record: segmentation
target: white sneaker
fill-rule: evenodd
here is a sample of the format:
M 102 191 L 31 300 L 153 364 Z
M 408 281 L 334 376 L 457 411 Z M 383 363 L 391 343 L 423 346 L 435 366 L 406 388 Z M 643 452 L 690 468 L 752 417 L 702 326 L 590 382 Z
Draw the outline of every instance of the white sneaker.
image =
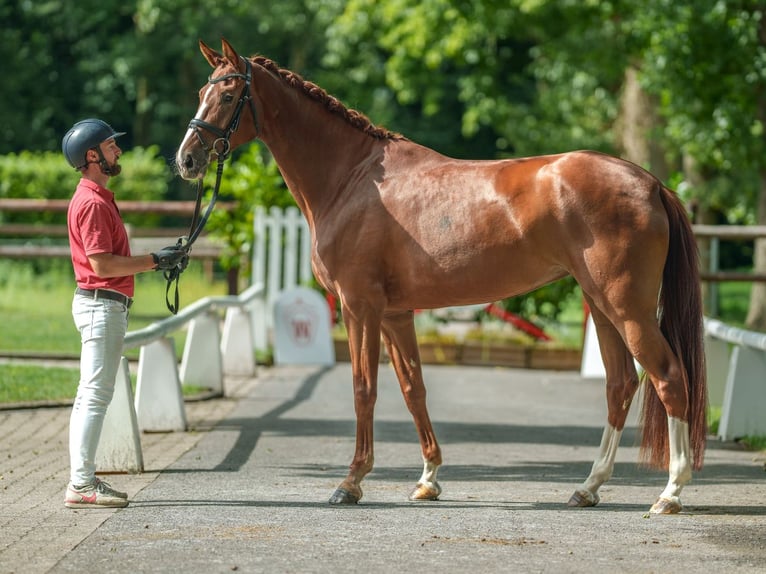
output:
M 65 506 L 71 508 L 102 507 L 123 507 L 128 506 L 127 493 L 121 492 L 114 489 L 107 483 L 96 477 L 93 483 L 82 486 L 76 486 L 70 483 L 68 486 L 65 497 Z

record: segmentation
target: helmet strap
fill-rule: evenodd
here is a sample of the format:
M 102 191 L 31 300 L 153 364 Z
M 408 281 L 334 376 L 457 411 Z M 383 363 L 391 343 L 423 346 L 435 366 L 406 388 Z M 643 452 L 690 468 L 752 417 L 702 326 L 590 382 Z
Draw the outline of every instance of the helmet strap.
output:
M 99 161 L 91 161 L 86 163 L 97 163 L 99 166 L 101 171 L 104 175 L 111 176 L 119 174 L 121 170 L 115 170 L 109 164 L 105 158 L 99 146 L 96 146 L 90 149 L 95 150 L 99 157 Z

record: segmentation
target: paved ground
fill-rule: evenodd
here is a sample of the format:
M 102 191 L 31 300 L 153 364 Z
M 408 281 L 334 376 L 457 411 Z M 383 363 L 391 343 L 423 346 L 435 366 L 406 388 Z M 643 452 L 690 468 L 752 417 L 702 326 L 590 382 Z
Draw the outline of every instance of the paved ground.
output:
M 666 475 L 636 468 L 635 426 L 626 429 L 613 480 L 602 489 L 602 503 L 594 509 L 568 509 L 564 503 L 588 472 L 598 444 L 605 415 L 602 382 L 583 380 L 571 373 L 456 367 L 426 367 L 431 413 L 446 461 L 439 477 L 444 491 L 439 502 L 409 503 L 406 497 L 421 473 L 420 455 L 413 427 L 390 368 L 382 366 L 376 421 L 376 469 L 365 480 L 365 496 L 357 507 L 331 508 L 326 501 L 344 475 L 355 444 L 349 365 L 343 364 L 331 369 L 281 368 L 261 371 L 257 379 L 227 381 L 227 399 L 186 404 L 192 432 L 142 436 L 146 473 L 105 477 L 116 487 L 129 491 L 132 503 L 127 509 L 74 511 L 62 506 L 67 469 L 65 448 L 69 408 L 0 411 L 0 573 L 72 572 L 314 572 L 318 573 L 431 571 L 448 572 L 763 572 L 766 562 L 766 477 L 762 459 L 731 444 L 711 443 L 704 468 L 684 491 L 685 514 L 652 518 L 646 512 L 664 486 Z

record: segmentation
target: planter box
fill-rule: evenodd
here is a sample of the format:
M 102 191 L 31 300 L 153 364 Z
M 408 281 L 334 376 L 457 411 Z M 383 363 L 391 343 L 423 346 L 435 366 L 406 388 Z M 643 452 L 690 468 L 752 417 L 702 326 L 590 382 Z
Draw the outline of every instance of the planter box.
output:
M 475 341 L 471 341 L 463 343 L 463 348 L 461 364 L 468 365 L 480 365 L 503 366 L 517 368 L 527 368 L 529 361 L 528 356 L 529 352 L 529 348 L 517 345 L 507 345 Z
M 543 345 L 522 345 L 469 341 L 462 343 L 441 343 L 428 341 L 419 344 L 421 360 L 422 364 L 440 364 L 486 366 L 500 366 L 504 367 L 549 370 L 568 370 L 579 371 L 581 364 L 582 352 L 577 349 L 567 349 L 549 348 Z M 350 362 L 348 343 L 345 339 L 334 339 L 336 362 Z M 380 363 L 389 362 L 385 348 L 382 347 Z
M 350 362 L 350 352 L 348 342 L 346 339 L 333 339 L 336 362 Z M 385 363 L 389 361 L 388 356 L 383 345 L 381 344 L 380 363 Z
M 541 347 L 530 347 L 530 352 L 528 368 L 533 369 L 556 370 L 565 370 L 580 371 L 582 360 L 582 354 L 581 350 L 575 349 L 562 349 Z
M 454 343 L 423 342 L 419 344 L 419 351 L 422 364 L 461 364 L 462 345 Z
M 350 362 L 350 352 L 349 348 L 348 341 L 343 339 L 333 339 L 336 362 Z

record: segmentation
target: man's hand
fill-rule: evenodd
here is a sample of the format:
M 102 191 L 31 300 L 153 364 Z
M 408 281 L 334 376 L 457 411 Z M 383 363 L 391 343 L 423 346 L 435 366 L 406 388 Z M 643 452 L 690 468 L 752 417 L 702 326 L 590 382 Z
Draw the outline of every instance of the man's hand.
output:
M 188 266 L 188 252 L 182 247 L 177 244 L 162 249 L 152 254 L 156 265 L 155 269 L 161 271 L 171 270 L 177 267 L 181 272 Z

